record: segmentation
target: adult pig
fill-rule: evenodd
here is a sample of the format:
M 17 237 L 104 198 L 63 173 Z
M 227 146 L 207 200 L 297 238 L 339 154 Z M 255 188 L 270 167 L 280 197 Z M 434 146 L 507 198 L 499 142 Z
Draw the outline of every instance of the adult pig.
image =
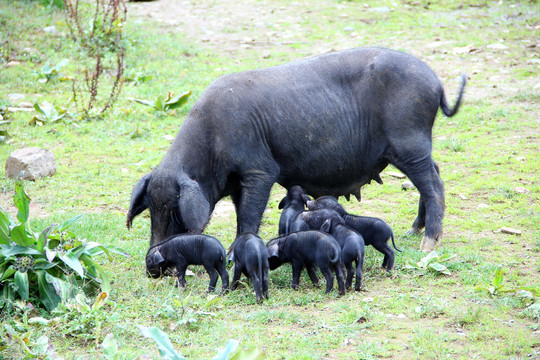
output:
M 382 48 L 360 48 L 326 54 L 278 66 L 223 76 L 209 86 L 188 114 L 173 143 L 156 169 L 142 178 L 134 188 L 127 217 L 128 229 L 134 217 L 149 207 L 151 218 L 151 244 L 159 243 L 171 235 L 188 232 L 199 233 L 204 229 L 217 201 L 230 194 L 237 213 L 237 234 L 257 231 L 273 184 L 277 182 L 288 189 L 294 185 L 301 185 L 312 197 L 360 195 L 360 187 L 374 179 L 380 182 L 379 174 L 390 162 L 407 175 L 420 192 L 419 213 L 412 230 L 417 233 L 426 226 L 422 249 L 429 252 L 441 237 L 444 208 L 444 190 L 437 166 L 432 158 L 432 128 L 439 106 L 447 117 L 454 115 L 459 107 L 465 84 L 464 76 L 455 107 L 449 107 L 440 80 L 426 64 L 411 55 Z

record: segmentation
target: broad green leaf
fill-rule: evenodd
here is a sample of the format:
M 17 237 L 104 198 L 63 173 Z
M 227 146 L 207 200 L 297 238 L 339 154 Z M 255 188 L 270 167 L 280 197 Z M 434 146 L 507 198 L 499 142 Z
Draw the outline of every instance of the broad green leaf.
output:
M 48 283 L 52 285 L 55 292 L 60 298 L 60 301 L 64 301 L 74 296 L 75 292 L 74 286 L 70 283 L 52 275 L 45 271 L 45 278 Z
M 48 337 L 44 335 L 43 335 L 37 339 L 33 348 L 34 352 L 34 355 L 44 355 L 46 354 L 48 350 L 49 342 Z
M 495 273 L 495 276 L 492 282 L 495 288 L 499 288 L 501 286 L 503 279 L 503 270 L 502 266 L 499 266 Z
M 41 252 L 45 251 L 45 246 L 47 242 L 47 239 L 49 235 L 54 229 L 55 225 L 52 225 L 40 232 L 38 238 L 36 246 L 36 249 Z
M 456 254 L 445 254 L 440 256 L 439 256 L 437 260 L 439 263 L 447 261 L 457 256 Z
M 52 262 L 49 262 L 45 260 L 46 261 L 40 262 L 36 262 L 34 265 L 34 269 L 37 270 L 47 270 L 57 266 L 57 264 Z
M 2 275 L 0 279 L 0 281 L 2 281 L 11 277 L 16 271 L 16 270 L 11 267 L 10 267 L 5 270 L 5 271 Z
M 154 101 L 145 100 L 141 99 L 133 99 L 133 101 L 134 101 L 141 104 L 152 107 L 155 107 L 156 105 Z
M 418 262 L 418 266 L 425 269 L 434 259 L 438 257 L 438 254 L 434 251 L 432 251 Z
M 34 109 L 39 113 L 44 116 L 46 116 L 46 114 L 44 110 L 43 110 L 39 104 L 40 103 L 35 103 L 34 105 Z
M 237 340 L 229 339 L 227 342 L 226 347 L 222 350 L 215 356 L 211 359 L 214 360 L 227 360 L 230 354 L 231 355 L 238 347 L 239 343 Z
M 262 360 L 266 359 L 266 355 L 264 351 L 259 348 L 253 348 L 247 350 L 241 351 L 235 354 L 230 360 Z
M 447 275 L 451 275 L 451 273 L 447 268 L 447 267 L 437 262 L 435 262 L 428 265 L 429 267 L 439 272 Z
M 38 282 L 38 289 L 41 303 L 44 305 L 49 312 L 53 310 L 61 302 L 61 298 L 56 291 L 53 285 L 48 282 L 46 278 L 46 271 L 36 271 Z
M 58 63 L 56 64 L 54 68 L 55 70 L 59 70 L 63 67 L 68 64 L 69 60 L 67 59 L 63 59 Z
M 99 276 L 99 280 L 101 281 L 101 291 L 106 293 L 110 293 L 110 281 L 108 276 L 104 269 L 88 255 L 82 254 L 79 260 L 83 261 L 88 268 L 89 273 L 93 266 L 97 271 Z
M 59 226 L 58 225 L 58 230 L 59 232 L 63 231 L 73 224 L 75 222 L 82 218 L 85 215 L 83 214 L 79 215 L 78 215 L 68 220 Z
M 81 311 L 87 313 L 89 312 L 91 308 L 90 307 L 87 303 L 86 301 L 87 299 L 85 295 L 81 293 L 80 293 L 75 296 L 75 300 L 77 304 L 77 308 Z
M 141 334 L 145 337 L 153 339 L 156 344 L 163 359 L 172 360 L 188 360 L 181 355 L 175 350 L 166 333 L 165 333 L 156 327 L 146 327 L 139 325 L 138 328 Z
M 15 285 L 19 288 L 17 290 L 21 298 L 25 300 L 28 300 L 29 296 L 29 287 L 28 274 L 29 273 L 25 272 L 16 271 L 14 275 L 14 281 Z
M 156 99 L 155 104 L 155 108 L 160 111 L 164 111 L 165 109 L 165 104 L 163 98 L 160 96 L 159 95 Z
M 0 245 L 0 254 L 7 258 L 10 257 L 17 255 L 42 255 L 42 253 L 32 248 L 24 246 L 16 246 Z
M 9 245 L 10 231 L 11 233 L 10 227 L 12 226 L 12 222 L 10 217 L 8 213 L 0 206 L 0 244 L 4 244 Z
M 42 317 L 33 317 L 29 319 L 28 318 L 28 323 L 34 325 L 32 324 L 37 324 L 45 326 L 50 324 L 49 323 L 53 320 L 46 319 Z
M 113 334 L 109 333 L 105 338 L 101 345 L 101 346 L 103 350 L 103 355 L 107 358 L 109 358 L 114 359 L 116 354 L 118 353 L 118 346 L 116 341 L 114 338 Z
M 17 180 L 15 183 L 15 194 L 13 198 L 14 199 L 14 203 L 18 210 L 17 219 L 23 224 L 27 222 L 29 218 L 29 205 L 31 200 L 25 192 L 23 186 L 22 180 Z
M 26 247 L 37 244 L 35 238 L 26 231 L 26 227 L 24 223 L 21 223 L 13 228 L 11 232 L 11 236 L 10 240 L 20 246 Z
M 188 91 L 181 95 L 175 97 L 166 102 L 167 107 L 172 110 L 180 107 L 185 104 L 188 100 L 192 92 L 193 91 Z
M 71 249 L 64 254 L 59 256 L 59 258 L 67 265 L 76 272 L 79 276 L 83 278 L 85 277 L 84 272 L 84 270 L 79 260 L 74 254 Z

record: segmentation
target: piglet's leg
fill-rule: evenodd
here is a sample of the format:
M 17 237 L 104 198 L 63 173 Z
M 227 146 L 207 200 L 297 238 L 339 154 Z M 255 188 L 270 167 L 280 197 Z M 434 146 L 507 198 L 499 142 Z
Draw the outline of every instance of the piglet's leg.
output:
M 351 287 L 354 275 L 353 267 L 352 266 L 352 262 L 348 262 L 345 266 L 346 267 L 347 275 L 346 279 L 345 286 L 347 289 Z
M 222 284 L 222 292 L 226 292 L 228 290 L 229 286 L 229 274 L 226 268 L 224 263 L 223 262 L 219 264 L 218 265 L 216 268 L 221 278 Z
M 188 265 L 184 263 L 178 263 L 176 264 L 177 274 L 177 280 L 176 287 L 181 286 L 179 287 L 185 288 L 187 285 L 185 278 L 186 268 L 187 270 Z
M 213 292 L 217 283 L 218 277 L 218 272 L 213 267 L 209 267 L 205 266 L 205 268 L 210 277 L 210 281 L 209 285 L 208 292 Z
M 334 277 L 328 265 L 324 266 L 322 266 L 320 267 L 321 271 L 324 276 L 326 280 L 326 291 L 324 292 L 329 293 L 332 289 L 333 287 Z
M 344 280 L 344 276 L 341 263 L 337 264 L 336 263 L 334 270 L 336 274 L 338 286 L 338 289 L 339 295 L 343 295 L 346 293 Z
M 234 269 L 234 273 L 232 281 L 232 290 L 234 290 L 236 289 L 238 285 L 238 281 L 240 280 L 242 272 L 242 267 L 237 263 L 236 262 Z
M 319 287 L 319 279 L 317 275 L 317 269 L 315 264 L 311 264 L 307 266 L 307 271 L 310 278 L 315 287 Z
M 301 272 L 303 267 L 301 264 L 293 263 L 292 266 L 292 277 L 293 275 L 292 284 L 292 288 L 294 289 L 298 289 L 300 278 Z
M 262 283 L 263 291 L 265 298 L 268 299 L 269 295 L 268 296 L 269 280 L 267 268 L 264 272 L 263 270 L 263 279 Z

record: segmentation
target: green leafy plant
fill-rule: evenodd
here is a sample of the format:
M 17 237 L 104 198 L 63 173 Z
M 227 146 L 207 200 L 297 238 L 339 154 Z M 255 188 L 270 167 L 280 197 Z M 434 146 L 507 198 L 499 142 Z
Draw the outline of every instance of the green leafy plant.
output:
M 169 92 L 166 98 L 160 95 L 154 100 L 132 99 L 136 102 L 148 106 L 152 107 L 159 115 L 168 113 L 170 111 L 178 108 L 185 104 L 192 92 L 189 91 L 175 97 L 173 92 Z
M 105 322 L 116 320 L 117 314 L 112 315 L 103 308 L 107 303 L 108 293 L 102 292 L 97 295 L 96 300 L 92 303 L 83 293 L 79 293 L 74 297 L 59 305 L 53 312 L 61 317 L 60 327 L 65 334 L 84 340 L 93 340 L 98 341 L 101 337 L 101 330 Z
M 64 59 L 53 66 L 49 60 L 39 71 L 34 71 L 33 73 L 38 76 L 38 82 L 42 83 L 46 83 L 58 76 L 61 68 L 68 64 L 68 59 Z
M 66 116 L 67 112 L 67 108 L 62 108 L 58 106 L 52 104 L 45 102 L 41 105 L 35 102 L 34 109 L 39 113 L 33 116 L 31 120 L 26 125 L 38 125 L 40 126 L 46 123 L 52 123 L 57 122 L 61 120 Z
M 52 311 L 62 302 L 74 297 L 81 292 L 88 291 L 94 291 L 100 288 L 104 292 L 110 292 L 110 283 L 107 274 L 98 262 L 93 259 L 96 255 L 105 254 L 110 257 L 111 252 L 127 255 L 125 251 L 113 246 L 106 246 L 80 238 L 68 229 L 71 224 L 80 219 L 82 215 L 77 216 L 59 225 L 52 225 L 39 232 L 34 232 L 31 228 L 29 218 L 29 209 L 30 199 L 24 191 L 22 181 L 18 179 L 15 184 L 14 203 L 18 210 L 16 223 L 5 210 L 0 207 L 0 306 L 10 305 L 13 301 L 20 299 L 44 306 L 48 311 Z
M 495 272 L 494 278 L 492 280 L 491 286 L 481 285 L 475 287 L 476 292 L 486 291 L 492 296 L 505 293 L 510 293 L 515 292 L 515 289 L 506 287 L 503 283 L 503 267 L 499 266 Z
M 188 360 L 175 350 L 166 333 L 165 333 L 156 327 L 150 327 L 138 326 L 140 332 L 145 337 L 153 339 L 156 344 L 163 359 L 178 360 Z M 235 354 L 231 357 L 238 347 L 239 343 L 237 340 L 229 339 L 225 348 L 218 352 L 218 354 L 211 359 L 214 360 L 257 360 L 264 359 L 265 355 L 263 351 L 257 348 L 245 351 L 241 351 Z
M 0 351 L 5 351 L 9 348 L 12 353 L 17 351 L 29 358 L 45 359 L 49 355 L 53 355 L 54 351 L 53 347 L 49 343 L 48 337 L 42 334 L 41 327 L 50 327 L 58 325 L 59 318 L 47 319 L 38 316 L 30 317 L 30 314 L 36 312 L 32 305 L 28 304 L 24 301 L 19 300 L 14 302 L 13 308 L 7 315 L 8 321 L 5 321 L 0 329 Z
M 436 272 L 440 274 L 451 275 L 450 271 L 445 265 L 441 264 L 457 256 L 455 255 L 439 255 L 434 250 L 417 262 L 415 264 L 412 260 L 407 260 L 405 267 L 407 269 L 419 270 L 424 272 L 428 271 L 432 271 Z
M 137 72 L 132 72 L 126 71 L 124 78 L 126 82 L 130 82 L 132 85 L 137 86 L 150 81 L 153 79 L 153 75 L 143 73 L 139 71 Z
M 191 294 L 181 299 L 177 298 L 173 299 L 172 304 L 166 303 L 156 311 L 156 316 L 176 321 L 170 326 L 173 330 L 181 326 L 190 329 L 196 329 L 204 319 L 215 317 L 216 315 L 212 310 L 222 304 L 222 297 L 215 295 L 209 295 L 204 301 L 197 303 L 194 299 Z

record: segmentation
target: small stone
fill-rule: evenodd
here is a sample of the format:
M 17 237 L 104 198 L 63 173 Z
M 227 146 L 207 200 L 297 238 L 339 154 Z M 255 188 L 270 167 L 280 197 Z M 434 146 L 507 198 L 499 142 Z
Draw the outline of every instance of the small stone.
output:
M 171 135 L 164 135 L 163 138 L 168 141 L 172 143 L 174 141 L 175 137 Z
M 522 231 L 520 230 L 507 227 L 502 227 L 498 230 L 500 230 L 500 232 L 513 235 L 521 235 L 522 233 Z
M 487 48 L 501 50 L 507 49 L 508 47 L 503 44 L 498 43 L 494 43 L 494 44 L 487 45 Z
M 468 200 L 468 199 L 465 195 L 461 194 L 459 194 L 460 199 L 464 200 Z
M 405 314 L 401 313 L 397 315 L 398 320 L 399 319 L 403 319 L 407 318 Z
M 350 26 L 348 26 L 344 28 L 343 31 L 346 32 L 353 32 L 354 30 L 354 28 Z
M 458 55 L 461 54 L 465 54 L 473 52 L 479 50 L 473 45 L 472 44 L 462 47 L 457 47 L 452 50 L 453 53 Z
M 513 190 L 517 193 L 520 194 L 525 194 L 529 193 L 529 190 L 527 188 L 521 187 L 517 187 Z
M 56 28 L 54 27 L 56 26 L 48 26 L 43 29 L 44 32 L 51 34 L 57 34 L 58 32 Z
M 5 168 L 6 172 L 6 177 L 11 178 L 17 178 L 23 170 L 24 172 L 22 179 L 27 180 L 34 180 L 48 176 L 53 176 L 56 172 L 56 167 L 54 154 L 50 151 L 42 148 L 33 147 L 16 150 L 10 154 L 6 162 Z
M 7 96 L 9 101 L 11 102 L 20 101 L 18 100 L 22 100 L 26 97 L 25 96 L 24 94 L 19 94 L 16 93 L 12 94 L 8 94 Z
M 407 180 L 403 182 L 401 186 L 402 188 L 402 190 L 409 190 L 414 189 L 414 186 L 412 182 L 408 180 Z
M 481 204 L 478 204 L 477 208 L 480 209 L 488 208 L 489 206 L 490 205 L 483 203 L 479 203 Z
M 17 66 L 21 64 L 19 61 L 16 61 L 12 60 L 14 61 L 9 61 L 6 65 L 6 67 L 10 68 L 11 67 Z
M 28 102 L 20 102 L 17 106 L 20 108 L 34 108 L 34 105 L 32 103 Z
M 195 276 L 195 272 L 194 274 L 191 270 L 187 269 L 186 272 L 185 276 Z
M 387 175 L 401 179 L 407 178 L 405 177 L 407 176 L 401 173 L 389 171 L 386 172 Z

